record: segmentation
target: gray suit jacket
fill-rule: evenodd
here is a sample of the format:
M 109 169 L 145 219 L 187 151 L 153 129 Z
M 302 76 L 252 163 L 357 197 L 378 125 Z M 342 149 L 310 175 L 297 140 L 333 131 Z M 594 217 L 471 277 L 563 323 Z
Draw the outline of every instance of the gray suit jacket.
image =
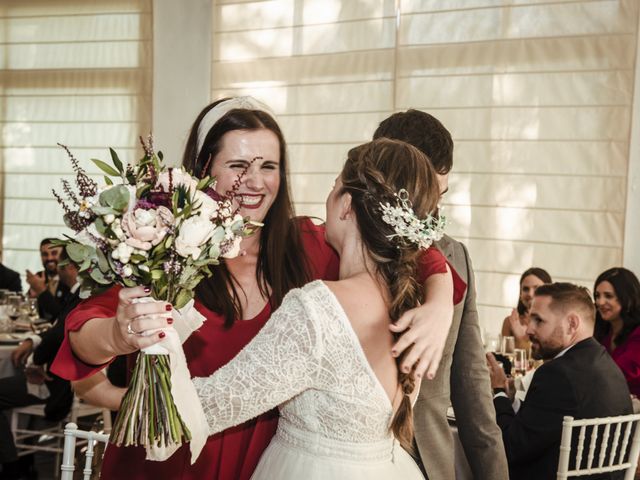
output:
M 446 415 L 447 409 L 451 403 L 455 411 L 459 436 L 475 480 L 508 480 L 508 469 L 501 432 L 496 422 L 489 377 L 481 338 L 476 305 L 475 281 L 471 262 L 465 245 L 445 235 L 436 245 L 467 284 L 467 291 L 463 300 L 455 306 L 453 321 L 445 347 L 442 360 L 436 376 L 433 380 L 423 380 L 417 401 L 414 408 L 415 436 L 419 452 L 430 480 L 455 480 L 453 439 Z

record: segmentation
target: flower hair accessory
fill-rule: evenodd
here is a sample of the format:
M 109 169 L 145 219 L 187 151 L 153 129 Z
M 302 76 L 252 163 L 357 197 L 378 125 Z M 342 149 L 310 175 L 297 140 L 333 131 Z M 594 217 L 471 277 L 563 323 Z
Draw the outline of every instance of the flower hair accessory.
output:
M 394 194 L 397 200 L 396 205 L 392 206 L 389 202 L 384 203 L 380 202 L 383 221 L 392 227 L 396 233 L 386 237 L 390 239 L 397 238 L 407 239 L 406 241 L 413 243 L 424 249 L 430 247 L 433 242 L 441 239 L 444 233 L 444 228 L 446 224 L 446 217 L 440 215 L 436 216 L 428 215 L 423 219 L 418 218 L 412 208 L 408 193 L 406 189 L 401 189 L 398 193 Z

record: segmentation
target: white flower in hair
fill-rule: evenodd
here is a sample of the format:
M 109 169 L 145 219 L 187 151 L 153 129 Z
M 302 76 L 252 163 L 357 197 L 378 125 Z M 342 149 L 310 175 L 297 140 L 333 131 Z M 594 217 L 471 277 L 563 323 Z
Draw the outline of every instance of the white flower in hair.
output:
M 424 249 L 430 247 L 433 242 L 441 239 L 444 233 L 444 228 L 446 224 L 446 218 L 441 215 L 436 216 L 428 215 L 423 219 L 418 218 L 412 208 L 408 193 L 406 189 L 402 189 L 396 194 L 394 194 L 398 201 L 394 207 L 388 202 L 384 203 L 380 202 L 383 221 L 392 227 L 396 233 L 386 237 L 392 239 L 398 237 L 415 244 Z

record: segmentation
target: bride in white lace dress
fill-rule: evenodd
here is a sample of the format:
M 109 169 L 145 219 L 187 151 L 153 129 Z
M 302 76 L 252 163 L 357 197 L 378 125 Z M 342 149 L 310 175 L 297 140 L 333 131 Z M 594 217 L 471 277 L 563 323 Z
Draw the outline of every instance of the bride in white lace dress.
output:
M 390 353 L 394 338 L 388 326 L 406 310 L 415 307 L 423 294 L 415 280 L 417 255 L 440 231 L 441 222 L 429 215 L 436 210 L 438 186 L 435 174 L 418 150 L 402 142 L 380 139 L 352 150 L 327 200 L 326 240 L 340 253 L 340 280 L 335 282 L 316 281 L 290 292 L 259 334 L 228 364 L 209 377 L 194 379 L 212 434 L 237 425 L 278 405 L 281 414 L 277 432 L 260 461 L 252 479 L 320 479 L 407 480 L 423 478 L 415 462 L 405 449 L 411 449 L 412 427 L 412 402 L 418 389 L 412 376 L 399 370 L 401 359 L 394 359 Z

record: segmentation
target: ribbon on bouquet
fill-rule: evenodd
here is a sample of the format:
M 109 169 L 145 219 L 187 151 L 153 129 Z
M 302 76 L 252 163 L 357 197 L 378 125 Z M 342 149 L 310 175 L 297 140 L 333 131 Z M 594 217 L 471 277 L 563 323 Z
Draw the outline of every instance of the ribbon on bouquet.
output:
M 144 335 L 150 335 L 162 331 L 166 332 L 164 339 L 158 343 L 142 350 L 143 354 L 169 355 L 170 359 L 171 383 L 171 394 L 178 412 L 191 434 L 190 446 L 191 458 L 191 464 L 195 463 L 205 444 L 209 434 L 208 423 L 194 385 L 191 379 L 182 345 L 189 336 L 202 325 L 206 318 L 194 308 L 194 301 L 193 299 L 180 309 L 173 309 L 171 315 L 174 320 L 172 325 L 159 330 L 147 331 Z M 156 445 L 149 445 L 146 450 L 146 459 L 154 461 L 166 461 L 181 445 L 177 444 L 169 445 Z M 156 301 L 149 297 L 135 299 L 140 302 Z

